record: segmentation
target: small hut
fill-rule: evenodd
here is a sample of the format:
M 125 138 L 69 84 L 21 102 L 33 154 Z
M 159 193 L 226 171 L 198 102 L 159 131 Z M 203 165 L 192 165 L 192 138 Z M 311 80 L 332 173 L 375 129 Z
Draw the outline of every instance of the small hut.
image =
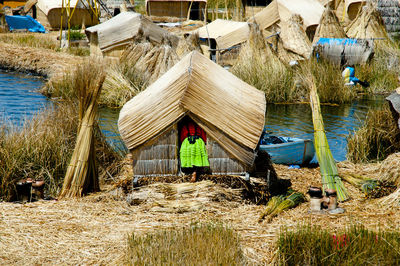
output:
M 37 14 L 32 17 L 40 22 L 46 29 L 51 30 L 60 29 L 61 25 L 61 18 L 63 13 L 63 28 L 67 28 L 67 17 L 65 7 L 66 0 L 41 0 L 37 0 L 37 4 L 30 6 L 33 10 L 33 14 Z M 82 1 L 78 0 L 70 0 L 70 9 L 74 10 L 73 14 L 70 19 L 70 23 L 71 27 L 74 26 L 83 26 L 81 25 L 90 26 L 98 24 L 98 19 L 93 13 L 91 8 L 86 4 Z M 64 11 L 63 8 L 63 1 L 64 1 Z M 31 4 L 31 0 L 27 3 Z
M 261 29 L 264 31 L 264 35 L 267 36 L 280 31 L 280 25 L 281 21 L 286 21 L 295 14 L 299 14 L 303 20 L 303 26 L 310 40 L 312 40 L 316 29 L 318 25 L 324 10 L 323 5 L 319 1 L 315 0 L 298 0 L 294 1 L 288 0 L 275 0 L 268 5 L 268 6 L 248 20 L 250 22 L 259 24 Z
M 90 42 L 90 51 L 91 55 L 104 56 L 119 57 L 137 35 L 141 34 L 143 38 L 148 39 L 152 42 L 157 44 L 161 44 L 164 38 L 168 38 L 173 46 L 176 46 L 178 42 L 178 37 L 161 28 L 140 14 L 133 12 L 123 12 L 105 22 L 95 26 L 87 28 L 85 32 Z
M 348 23 L 355 19 L 357 16 L 361 11 L 363 6 L 367 4 L 367 0 L 342 0 L 337 7 L 336 12 L 336 14 L 340 21 L 347 23 Z
M 147 16 L 164 17 L 174 17 L 183 19 L 187 18 L 191 20 L 204 20 L 207 10 L 206 11 L 207 0 L 146 0 L 145 4 Z
M 207 133 L 207 150 L 212 174 L 242 174 L 250 170 L 254 163 L 256 150 L 263 128 L 265 120 L 266 101 L 264 93 L 247 84 L 200 53 L 193 51 L 187 55 L 149 87 L 126 103 L 121 110 L 118 123 L 119 131 L 124 142 L 134 157 L 133 169 L 135 177 L 156 175 L 161 176 L 176 175 L 180 172 L 179 161 L 179 130 L 181 126 L 180 122 L 184 117 L 189 117 L 199 125 Z
M 240 50 L 233 47 L 247 41 L 249 37 L 250 30 L 249 26 L 247 22 L 240 22 L 227 20 L 218 19 L 206 25 L 190 33 L 191 34 L 196 34 L 199 36 L 201 43 L 204 47 L 208 47 L 202 52 L 208 56 L 210 48 L 212 56 L 217 55 L 217 61 L 220 54 L 223 54 L 233 49 L 236 51 Z

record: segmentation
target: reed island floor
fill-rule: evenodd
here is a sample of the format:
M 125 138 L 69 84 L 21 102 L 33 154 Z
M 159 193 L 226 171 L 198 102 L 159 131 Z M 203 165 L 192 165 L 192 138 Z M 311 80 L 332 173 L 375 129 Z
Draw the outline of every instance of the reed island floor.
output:
M 129 205 L 125 199 L 116 197 L 110 190 L 111 185 L 103 186 L 103 191 L 78 200 L 42 201 L 24 204 L 4 202 L 0 202 L 0 265 L 26 265 L 101 264 L 108 265 L 123 264 L 128 234 L 134 232 L 138 234 L 153 232 L 163 228 L 183 228 L 195 223 L 222 223 L 238 232 L 244 253 L 250 264 L 268 264 L 274 261 L 276 250 L 276 239 L 282 227 L 292 228 L 304 224 L 319 225 L 332 231 L 354 224 L 361 223 L 371 229 L 399 228 L 400 214 L 395 208 L 381 208 L 377 199 L 364 199 L 363 194 L 357 189 L 345 182 L 352 199 L 339 205 L 347 211 L 342 215 L 309 215 L 309 203 L 307 202 L 276 217 L 270 222 L 258 222 L 260 214 L 265 207 L 233 200 L 203 201 L 194 208 L 190 208 L 186 211 L 171 211 L 167 209 L 154 208 L 154 202 L 134 205 Z M 291 180 L 293 189 L 306 193 L 310 185 L 320 186 L 321 179 L 317 168 L 290 169 L 286 166 L 274 165 L 279 177 Z M 374 175 L 374 165 L 355 165 L 348 163 L 339 163 L 339 170 L 357 172 L 368 175 Z M 220 185 L 215 185 L 214 189 L 218 190 Z M 201 191 L 196 197 L 202 198 Z

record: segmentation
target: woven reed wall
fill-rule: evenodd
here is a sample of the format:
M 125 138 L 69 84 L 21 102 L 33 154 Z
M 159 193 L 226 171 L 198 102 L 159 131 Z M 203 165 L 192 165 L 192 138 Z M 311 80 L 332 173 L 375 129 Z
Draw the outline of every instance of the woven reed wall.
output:
M 247 171 L 242 164 L 238 161 L 234 159 L 214 140 L 208 137 L 207 142 L 207 150 L 210 164 L 210 168 L 213 174 L 243 174 Z
M 155 138 L 155 140 L 140 147 L 132 151 L 133 159 L 133 170 L 134 176 L 148 176 L 155 175 L 159 176 L 168 175 L 174 175 L 178 174 L 178 153 L 177 149 L 178 145 L 178 133 L 176 125 L 165 133 L 160 136 Z
M 390 36 L 399 35 L 400 35 L 400 2 L 397 0 L 379 0 L 378 3 L 377 8 L 381 15 L 387 31 Z
M 91 32 L 93 33 L 90 33 L 89 42 L 90 40 L 90 55 L 93 56 L 102 56 L 102 53 L 98 43 L 98 36 L 97 32 L 95 33 Z
M 147 14 L 150 16 L 166 16 L 171 17 L 186 18 L 188 14 L 189 7 L 191 2 L 189 1 L 184 1 L 186 2 L 180 1 L 168 1 L 162 2 L 164 1 L 158 2 L 159 1 L 155 2 L 148 2 L 147 10 Z M 199 17 L 202 17 L 202 12 L 205 8 L 205 3 L 200 1 L 199 6 Z

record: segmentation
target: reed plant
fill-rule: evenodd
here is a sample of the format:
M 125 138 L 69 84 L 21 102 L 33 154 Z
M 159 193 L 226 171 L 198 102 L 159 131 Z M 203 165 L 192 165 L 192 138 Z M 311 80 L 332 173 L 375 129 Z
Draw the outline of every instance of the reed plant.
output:
M 361 225 L 348 227 L 344 230 L 337 232 L 330 232 L 317 226 L 303 225 L 292 231 L 286 228 L 282 229 L 277 242 L 278 265 L 399 265 L 400 257 L 400 231 L 372 231 L 367 229 Z
M 39 48 L 43 48 L 53 50 L 55 51 L 59 46 L 59 41 L 57 41 L 55 37 L 48 34 L 38 33 L 7 33 L 3 34 L 0 34 L 0 42 L 26 47 Z
M 347 137 L 347 159 L 355 163 L 381 161 L 391 154 L 400 151 L 400 133 L 396 123 L 388 106 L 386 104 L 382 109 L 374 110 L 370 110 L 363 125 L 356 131 Z
M 207 224 L 201 225 L 194 225 L 186 229 L 179 229 L 161 230 L 141 236 L 133 233 L 128 237 L 128 247 L 126 253 L 126 264 L 131 265 L 241 265 L 245 264 L 243 253 L 241 249 L 238 235 L 231 230 L 221 225 Z
M 25 121 L 23 128 L 3 125 L 0 129 L 0 198 L 7 201 L 16 200 L 16 190 L 15 185 L 18 180 L 30 177 L 30 178 L 40 180 L 45 180 L 47 189 L 47 193 L 53 196 L 57 195 L 59 189 L 72 152 L 76 135 L 77 119 L 76 112 L 72 106 L 64 104 L 49 108 L 36 115 L 30 120 Z

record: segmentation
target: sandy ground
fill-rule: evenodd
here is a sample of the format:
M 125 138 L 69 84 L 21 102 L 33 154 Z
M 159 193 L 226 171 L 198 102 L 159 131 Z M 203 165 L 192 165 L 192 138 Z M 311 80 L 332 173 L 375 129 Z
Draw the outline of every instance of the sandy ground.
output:
M 308 213 L 309 203 L 305 203 L 274 218 L 271 223 L 257 221 L 264 207 L 240 202 L 225 201 L 217 202 L 212 201 L 204 202 L 199 210 L 180 213 L 158 211 L 147 204 L 133 206 L 129 205 L 123 200 L 106 192 L 97 193 L 78 200 L 44 201 L 24 204 L 14 203 L 0 203 L 0 265 L 32 265 L 41 264 L 45 265 L 64 264 L 122 264 L 128 233 L 140 233 L 153 232 L 162 228 L 176 228 L 188 226 L 195 222 L 222 222 L 239 233 L 246 257 L 255 264 L 271 264 L 274 259 L 276 237 L 282 227 L 293 228 L 302 224 L 311 224 L 329 228 L 333 230 L 343 228 L 351 224 L 360 223 L 372 229 L 397 229 L 400 219 L 397 208 L 381 208 L 377 200 L 365 200 L 359 190 L 345 183 L 353 199 L 339 205 L 347 210 L 342 215 L 317 215 Z M 290 178 L 294 189 L 305 192 L 309 185 L 320 185 L 318 169 L 289 169 L 285 166 L 275 166 L 279 176 L 283 178 Z

